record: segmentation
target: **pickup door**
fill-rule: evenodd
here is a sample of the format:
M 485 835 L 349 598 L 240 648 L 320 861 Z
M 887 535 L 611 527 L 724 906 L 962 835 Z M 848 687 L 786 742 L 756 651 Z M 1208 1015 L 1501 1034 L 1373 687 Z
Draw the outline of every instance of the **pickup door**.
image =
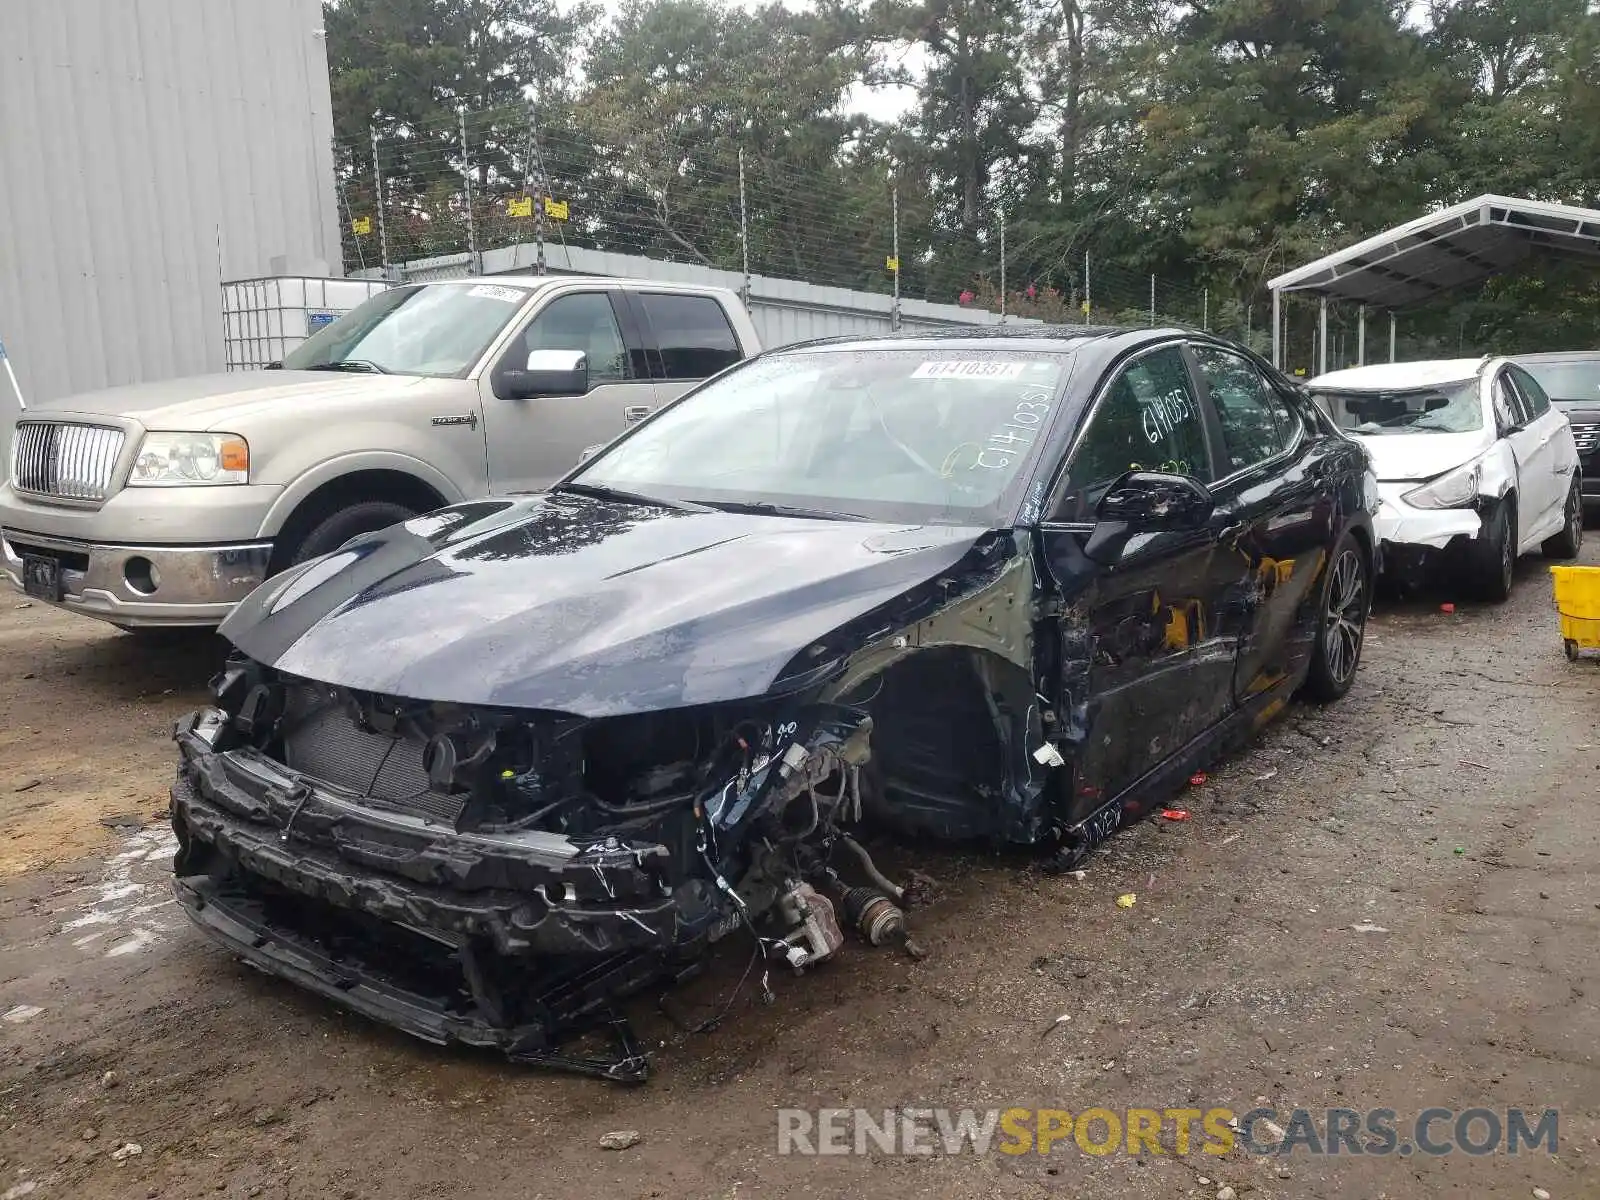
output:
M 571 469 L 586 448 L 609 441 L 694 384 L 744 356 L 722 304 L 714 296 L 679 292 L 644 292 L 590 284 L 552 296 L 530 317 L 480 383 L 486 430 L 490 491 L 494 494 L 542 490 Z M 530 351 L 542 349 L 580 350 L 587 356 L 590 388 L 586 395 L 511 399 L 498 395 L 494 382 L 503 367 L 524 364 Z
M 632 420 L 648 413 L 656 405 L 655 384 L 649 377 L 642 343 L 620 289 L 601 285 L 564 291 L 547 299 L 523 325 L 479 384 L 485 423 L 490 493 L 497 494 L 542 490 L 576 464 L 584 447 L 610 440 Z M 529 351 L 543 349 L 580 350 L 587 356 L 590 387 L 586 395 L 509 398 L 497 391 L 496 381 L 506 367 L 525 365 Z

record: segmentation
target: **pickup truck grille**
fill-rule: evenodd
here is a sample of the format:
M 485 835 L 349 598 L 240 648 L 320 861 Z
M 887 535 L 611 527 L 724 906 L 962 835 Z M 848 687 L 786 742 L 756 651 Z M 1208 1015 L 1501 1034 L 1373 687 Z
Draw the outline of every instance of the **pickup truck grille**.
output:
M 110 494 L 113 474 L 124 442 L 124 431 L 113 427 L 40 421 L 20 421 L 16 427 L 12 469 L 13 486 L 18 490 L 40 495 L 87 501 L 103 500 Z
M 1577 450 L 1581 454 L 1586 454 L 1594 450 L 1600 442 L 1600 424 L 1572 424 L 1571 429 Z

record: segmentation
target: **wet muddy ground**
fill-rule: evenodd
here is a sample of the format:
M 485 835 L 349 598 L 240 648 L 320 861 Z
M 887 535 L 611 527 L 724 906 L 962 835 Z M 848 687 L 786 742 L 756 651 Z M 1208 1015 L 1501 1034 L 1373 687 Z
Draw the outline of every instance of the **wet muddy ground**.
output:
M 1120 834 L 1077 878 L 1045 878 L 1018 861 L 978 854 L 924 853 L 938 896 L 913 918 L 930 955 L 918 963 L 852 942 L 836 961 L 803 978 L 773 971 L 770 1006 L 748 985 L 716 1031 L 690 1037 L 644 1000 L 632 1010 L 655 1053 L 653 1081 L 636 1090 L 536 1073 L 483 1055 L 442 1052 L 352 1017 L 238 965 L 187 928 L 164 887 L 171 838 L 161 819 L 170 767 L 169 721 L 196 703 L 221 650 L 210 638 L 147 642 L 0 596 L 0 1196 L 362 1198 L 1019 1196 L 1272 1197 L 1600 1196 L 1600 826 L 1600 665 L 1564 661 L 1542 564 L 1530 559 L 1509 605 L 1439 611 L 1440 595 L 1380 608 L 1354 692 L 1332 709 L 1292 707 L 1260 740 L 1180 798 L 1192 820 L 1148 822 Z M 1414 1156 L 1085 1155 L 1068 1139 L 1049 1155 L 779 1156 L 778 1107 L 1254 1108 L 1395 1108 L 1401 1124 L 1426 1107 L 1560 1109 L 1558 1154 Z M 685 1024 L 721 1006 L 744 968 L 747 948 L 731 943 L 710 974 L 669 1001 Z M 639 1144 L 613 1153 L 598 1144 L 609 1130 L 637 1130 Z

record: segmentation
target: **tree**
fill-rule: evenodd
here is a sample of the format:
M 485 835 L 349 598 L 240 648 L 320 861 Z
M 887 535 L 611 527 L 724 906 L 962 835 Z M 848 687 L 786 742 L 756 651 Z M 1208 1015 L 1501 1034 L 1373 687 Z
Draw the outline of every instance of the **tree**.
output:
M 402 243 L 408 231 L 418 239 L 401 250 L 428 253 L 461 248 L 464 214 L 451 184 L 462 170 L 460 114 L 468 114 L 468 142 L 480 192 L 499 179 L 520 178 L 528 172 L 528 103 L 563 101 L 572 85 L 580 31 L 598 15 L 595 5 L 579 4 L 562 11 L 539 0 L 328 0 L 325 16 L 337 138 L 344 172 L 360 190 L 371 176 L 369 128 L 375 126 L 382 135 L 381 163 L 389 194 L 384 200 Z

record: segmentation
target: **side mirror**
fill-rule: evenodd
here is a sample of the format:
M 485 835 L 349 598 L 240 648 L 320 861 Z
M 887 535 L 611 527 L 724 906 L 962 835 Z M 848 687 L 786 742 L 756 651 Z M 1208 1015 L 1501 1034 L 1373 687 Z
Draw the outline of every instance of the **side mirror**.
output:
M 1195 529 L 1204 526 L 1215 508 L 1214 498 L 1204 484 L 1191 476 L 1154 472 L 1135 471 L 1125 475 L 1108 489 L 1096 507 L 1096 525 L 1085 548 L 1086 556 L 1103 563 L 1114 562 L 1134 534 Z
M 578 461 L 580 464 L 586 462 L 605 448 L 606 443 L 597 443 L 584 448 L 579 454 Z
M 505 367 L 497 374 L 495 391 L 502 399 L 528 399 L 547 396 L 578 396 L 586 394 L 589 389 L 587 358 L 585 352 L 573 350 L 543 349 L 530 351 L 523 367 Z

